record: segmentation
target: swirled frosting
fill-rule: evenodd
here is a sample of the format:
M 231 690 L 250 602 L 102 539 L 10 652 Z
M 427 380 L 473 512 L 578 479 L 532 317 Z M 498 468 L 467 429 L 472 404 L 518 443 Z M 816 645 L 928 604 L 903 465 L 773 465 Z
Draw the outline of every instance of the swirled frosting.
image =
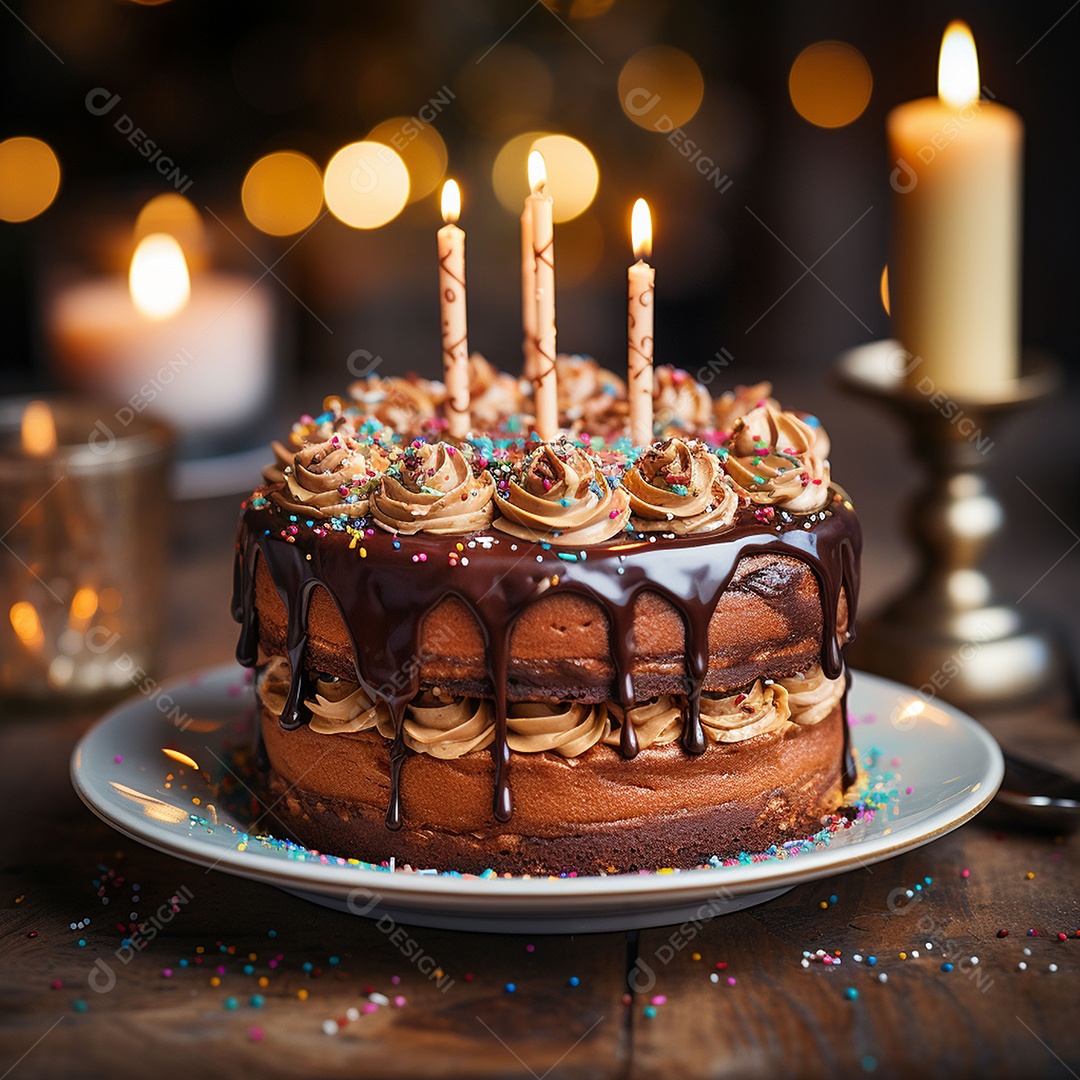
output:
M 559 413 L 569 428 L 580 424 L 589 425 L 600 420 L 608 415 L 616 402 L 625 402 L 627 391 L 625 382 L 613 373 L 604 368 L 594 358 L 582 356 L 558 355 L 556 362 Z
M 259 667 L 256 677 L 256 693 L 261 704 L 272 714 L 280 716 L 285 706 L 290 686 L 291 669 L 287 658 L 275 656 L 267 659 L 266 663 Z
M 735 386 L 733 390 L 724 392 L 713 402 L 713 418 L 716 428 L 722 439 L 729 438 L 736 422 L 758 407 L 768 404 L 779 411 L 780 405 L 772 396 L 772 385 L 768 380 L 749 386 L 740 384 Z
M 595 456 L 569 442 L 562 441 L 555 443 L 544 443 L 529 453 L 499 493 L 495 528 L 523 539 L 548 542 L 558 546 L 578 546 L 602 542 L 615 536 L 625 528 L 630 515 L 629 498 L 621 489 L 610 487 Z
M 372 417 L 398 433 L 411 434 L 419 432 L 426 422 L 434 418 L 439 404 L 445 399 L 445 386 L 441 383 L 414 376 L 406 378 L 396 376 L 382 377 L 372 374 L 349 384 L 348 393 L 355 403 L 358 411 L 365 417 Z
M 406 707 L 403 728 L 403 740 L 410 749 L 442 759 L 453 759 L 475 750 L 486 749 L 494 739 L 494 718 L 491 703 L 483 699 L 469 698 L 444 698 L 433 693 L 423 692 Z M 389 739 L 394 735 L 392 722 L 380 727 L 380 732 Z
M 362 731 L 377 727 L 381 730 L 388 725 L 393 727 L 389 711 L 383 703 L 374 704 L 358 684 L 344 680 L 324 676 L 316 681 L 315 695 L 304 702 L 311 713 L 310 726 L 313 731 L 322 734 L 335 734 Z
M 407 448 L 371 496 L 371 514 L 376 524 L 387 531 L 402 533 L 464 534 L 481 530 L 491 523 L 493 515 L 494 480 L 486 470 L 475 474 L 463 450 L 442 442 L 428 443 L 418 442 Z
M 508 743 L 512 751 L 526 753 L 554 752 L 568 759 L 579 756 L 598 743 L 619 748 L 623 723 L 633 724 L 639 749 L 676 742 L 683 730 L 684 703 L 674 696 L 665 695 L 633 705 L 626 711 L 613 702 L 590 705 L 576 702 L 519 702 L 508 705 Z M 735 743 L 784 728 L 788 722 L 809 727 L 825 719 L 837 705 L 844 691 L 844 676 L 831 680 L 817 667 L 806 673 L 768 683 L 758 680 L 748 690 L 726 695 L 702 695 L 700 715 L 705 736 L 714 743 Z M 422 692 L 405 708 L 402 739 L 412 751 L 450 760 L 489 747 L 494 739 L 494 715 L 490 700 L 446 697 L 436 689 Z M 382 702 L 374 704 L 358 683 L 325 675 L 317 678 L 314 693 L 304 701 L 311 714 L 310 729 L 319 734 L 333 735 L 375 730 L 391 741 L 396 734 L 389 709 Z M 256 684 L 259 700 L 271 714 L 280 715 L 285 705 L 290 681 L 290 664 L 284 656 L 273 656 L 261 667 Z
M 611 728 L 607 707 L 603 704 L 593 705 L 578 703 L 541 703 L 520 702 L 509 705 L 507 714 L 508 744 L 512 750 L 523 752 L 554 751 L 566 758 L 578 756 L 609 735 Z
M 707 388 L 684 370 L 668 365 L 660 365 L 654 369 L 653 386 L 654 430 L 666 435 L 671 435 L 683 433 L 693 435 L 710 426 L 712 414 L 712 397 Z
M 737 487 L 754 503 L 766 505 L 776 504 L 796 513 L 812 512 L 824 506 L 830 497 L 828 488 L 830 476 L 828 461 L 821 454 L 821 443 L 814 427 L 791 412 L 782 411 L 767 403 L 755 408 L 736 421 L 730 436 L 723 446 L 727 453 L 724 462 L 725 470 Z
M 787 689 L 777 683 L 764 684 L 759 678 L 748 691 L 722 696 L 703 694 L 701 700 L 700 715 L 703 730 L 707 739 L 720 743 L 740 742 L 768 732 L 779 730 L 790 717 Z
M 469 358 L 470 414 L 474 427 L 493 429 L 501 427 L 512 417 L 520 415 L 528 409 L 530 404 L 522 392 L 520 381 L 507 373 L 499 371 L 479 353 L 472 353 Z
M 827 717 L 843 696 L 846 681 L 843 675 L 835 679 L 828 679 L 818 664 L 809 672 L 796 677 L 780 679 L 776 682 L 787 691 L 792 721 L 804 726 L 816 724 Z
M 719 459 L 704 443 L 673 437 L 646 450 L 623 477 L 623 488 L 629 496 L 633 526 L 642 531 L 657 530 L 678 533 L 704 532 L 729 527 L 733 522 L 739 499 L 726 480 Z
M 305 444 L 294 452 L 279 442 L 271 443 L 276 462 L 262 471 L 269 486 L 267 497 L 285 511 L 312 518 L 359 517 L 368 514 L 370 493 L 389 463 L 385 453 L 375 444 L 362 445 L 346 433 L 336 433 L 324 441 Z
M 669 695 L 663 695 L 635 705 L 625 712 L 615 704 L 609 703 L 608 709 L 620 725 L 603 738 L 606 745 L 619 747 L 621 739 L 621 726 L 627 722 L 627 717 L 634 728 L 639 749 L 645 749 L 652 745 L 664 745 L 678 740 L 682 732 L 683 720 L 683 710 L 677 699 Z

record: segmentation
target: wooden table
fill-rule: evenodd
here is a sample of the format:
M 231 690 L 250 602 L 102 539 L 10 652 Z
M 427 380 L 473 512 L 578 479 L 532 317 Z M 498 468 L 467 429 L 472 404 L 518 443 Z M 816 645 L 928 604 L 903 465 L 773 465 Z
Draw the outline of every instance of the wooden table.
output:
M 254 1076 L 739 1076 L 1076 1076 L 1080 1068 L 1080 842 L 1017 830 L 987 813 L 951 835 L 906 856 L 791 891 L 766 905 L 693 926 L 570 937 L 493 936 L 411 929 L 407 932 L 453 981 L 441 989 L 426 978 L 372 921 L 331 912 L 270 888 L 194 867 L 122 839 L 83 808 L 67 781 L 69 751 L 95 715 L 68 711 L 5 716 L 0 741 L 6 827 L 0 833 L 0 1078 L 145 1075 Z M 178 524 L 166 674 L 184 672 L 229 658 L 236 630 L 228 617 L 229 547 L 236 506 L 227 502 L 186 509 Z M 1080 733 L 1059 701 L 994 723 L 995 732 L 1080 771 Z M 176 894 L 186 901 L 144 950 L 125 964 L 115 958 L 137 884 L 142 919 Z M 655 987 L 629 993 L 626 972 L 638 957 L 655 973 Z M 100 957 L 114 970 L 115 985 L 98 993 L 89 980 Z M 839 953 L 842 964 L 801 966 L 805 950 Z M 897 913 L 895 890 L 918 885 L 920 902 Z M 330 1036 L 323 1027 L 352 1008 L 361 1015 Z M 386 995 L 392 1003 L 363 1013 L 370 992 Z

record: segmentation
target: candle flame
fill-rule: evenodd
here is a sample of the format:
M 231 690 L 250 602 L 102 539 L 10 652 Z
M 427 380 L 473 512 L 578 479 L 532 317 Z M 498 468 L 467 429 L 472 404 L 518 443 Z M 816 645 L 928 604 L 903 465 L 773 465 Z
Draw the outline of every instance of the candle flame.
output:
M 460 215 L 461 209 L 461 195 L 459 186 L 455 180 L 449 178 L 443 185 L 441 196 L 441 211 L 444 222 L 449 224 L 456 223 Z
M 938 71 L 938 93 L 941 100 L 952 108 L 958 109 L 979 99 L 980 90 L 977 51 L 970 28 L 963 21 L 952 21 L 947 28 L 942 39 Z
M 631 219 L 631 232 L 633 251 L 636 258 L 644 259 L 650 256 L 652 252 L 652 222 L 651 215 L 647 202 L 642 198 L 638 198 L 634 204 Z
M 141 314 L 152 320 L 164 320 L 176 314 L 187 304 L 190 294 L 190 276 L 182 249 L 175 238 L 165 233 L 151 233 L 139 242 L 132 259 L 129 275 L 129 287 L 134 305 Z
M 31 401 L 26 407 L 23 413 L 21 424 L 21 442 L 24 452 L 31 456 L 42 457 L 52 454 L 57 446 L 57 436 L 54 418 L 48 404 L 42 401 Z
M 545 188 L 547 181 L 547 173 L 543 156 L 537 149 L 529 152 L 527 169 L 530 189 L 533 194 L 539 194 Z

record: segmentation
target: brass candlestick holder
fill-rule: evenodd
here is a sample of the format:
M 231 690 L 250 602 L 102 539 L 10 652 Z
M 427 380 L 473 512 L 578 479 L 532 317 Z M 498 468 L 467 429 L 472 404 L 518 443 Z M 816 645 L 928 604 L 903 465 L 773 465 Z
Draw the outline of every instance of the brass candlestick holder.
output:
M 984 472 L 998 430 L 1008 417 L 1044 398 L 1059 384 L 1058 368 L 1049 358 L 1025 354 L 1023 373 L 1001 390 L 981 397 L 956 398 L 941 391 L 929 377 L 918 378 L 918 360 L 888 339 L 854 349 L 839 357 L 835 372 L 840 385 L 854 395 L 886 405 L 908 429 L 912 451 L 923 466 L 926 482 L 911 504 L 907 518 L 909 532 L 920 557 L 916 580 L 876 618 L 860 621 L 848 656 L 853 665 L 912 685 L 926 698 L 938 696 L 971 710 L 1006 707 L 1060 686 L 1068 670 L 1062 641 L 1050 626 L 1001 596 L 981 565 L 989 541 L 1002 530 L 1005 513 Z

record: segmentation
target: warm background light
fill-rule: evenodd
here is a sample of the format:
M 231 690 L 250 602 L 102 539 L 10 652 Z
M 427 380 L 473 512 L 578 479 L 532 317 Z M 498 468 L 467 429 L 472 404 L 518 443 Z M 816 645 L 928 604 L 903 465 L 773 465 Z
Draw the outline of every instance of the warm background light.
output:
M 953 108 L 960 108 L 977 100 L 980 93 L 977 51 L 970 28 L 963 21 L 954 21 L 947 27 L 943 37 L 939 56 L 938 77 L 938 92 L 940 99 Z
M 276 236 L 292 235 L 309 227 L 316 219 L 322 208 L 323 196 L 322 178 L 316 163 L 308 156 L 298 152 L 286 150 L 267 154 L 252 165 L 243 182 L 241 196 L 244 211 L 251 224 L 265 233 Z
M 704 80 L 697 62 L 683 50 L 671 46 L 659 45 L 645 48 L 634 54 L 624 65 L 618 79 L 619 99 L 624 112 L 636 124 L 648 130 L 670 130 L 691 120 L 700 107 L 704 93 Z
M 542 155 L 547 175 L 546 192 L 553 198 L 553 220 L 560 223 L 572 220 L 584 212 L 593 202 L 599 186 L 599 169 L 593 154 L 582 142 L 567 135 L 533 132 L 517 136 L 502 147 L 492 168 L 493 189 L 500 203 L 510 212 L 520 213 L 523 200 L 530 190 L 527 171 L 528 154 L 534 149 Z
M 60 167 L 56 155 L 46 143 L 36 138 L 19 136 L 0 142 L 0 220 L 11 222 L 22 222 L 38 216 L 52 204 L 58 191 L 60 182 Z
M 399 214 L 408 201 L 410 188 L 409 173 L 402 158 L 391 147 L 372 141 L 362 141 L 347 145 L 336 153 L 327 166 L 323 182 L 325 200 L 330 211 L 345 224 L 355 228 L 372 229 L 386 224 Z
M 444 184 L 441 195 L 441 214 L 445 223 L 456 223 L 460 215 L 461 209 L 461 196 L 459 186 L 455 180 L 451 179 Z
M 445 175 L 448 163 L 448 152 L 443 138 L 432 124 L 405 116 L 398 116 L 386 120 L 375 126 L 367 136 L 368 141 L 378 142 L 393 148 L 403 160 L 409 175 L 409 202 L 414 202 L 427 196 L 435 190 Z
M 889 289 L 888 265 L 886 264 L 882 271 L 880 282 L 880 295 L 882 304 L 886 314 L 891 316 L 891 311 Z
M 47 456 L 55 451 L 57 444 L 57 437 L 54 418 L 48 404 L 42 401 L 36 400 L 27 404 L 21 419 L 21 444 L 24 452 L 32 456 Z
M 129 286 L 132 299 L 138 311 L 149 319 L 164 320 L 180 311 L 186 304 L 190 296 L 190 278 L 182 249 L 174 236 L 154 232 L 140 241 L 133 256 L 129 276 Z
M 133 238 L 136 245 L 149 235 L 156 233 L 166 233 L 179 243 L 190 270 L 197 270 L 202 268 L 206 260 L 206 234 L 204 221 L 195 205 L 180 193 L 165 193 L 150 199 L 138 214 L 133 231 Z M 130 250 L 124 252 L 125 264 L 130 256 Z
M 26 601 L 18 601 L 9 609 L 9 619 L 16 634 L 22 644 L 32 651 L 40 651 L 44 644 L 44 635 L 39 616 L 32 604 Z
M 862 114 L 870 100 L 873 83 L 872 73 L 863 55 L 852 45 L 838 41 L 822 41 L 806 47 L 793 62 L 789 75 L 789 93 L 793 106 L 802 117 L 814 125 L 825 128 L 838 128 L 851 123 Z
M 650 210 L 647 203 L 642 197 L 635 201 L 632 211 L 631 220 L 631 229 L 632 245 L 635 258 L 646 259 L 652 254 L 652 224 Z

